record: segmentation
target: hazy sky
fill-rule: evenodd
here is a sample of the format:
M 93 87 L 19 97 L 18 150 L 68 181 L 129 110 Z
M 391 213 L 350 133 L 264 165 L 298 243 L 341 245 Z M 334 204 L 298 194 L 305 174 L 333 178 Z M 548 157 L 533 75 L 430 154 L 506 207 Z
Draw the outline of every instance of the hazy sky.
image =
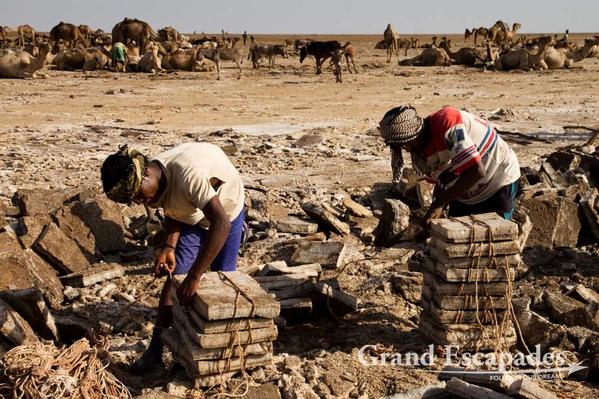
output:
M 401 33 L 461 33 L 467 27 L 492 25 L 499 18 L 509 23 L 522 22 L 524 32 L 560 32 L 568 28 L 573 32 L 599 32 L 599 0 L 502 0 L 496 1 L 474 0 L 308 0 L 287 1 L 283 0 L 214 0 L 210 1 L 150 0 L 106 0 L 96 1 L 74 0 L 0 0 L 0 25 L 12 26 L 27 23 L 42 31 L 47 31 L 60 21 L 84 24 L 110 31 L 113 25 L 126 16 L 146 20 L 156 29 L 170 24 L 182 32 L 218 32 L 222 29 L 232 33 L 246 31 L 254 33 L 381 33 L 389 21 Z

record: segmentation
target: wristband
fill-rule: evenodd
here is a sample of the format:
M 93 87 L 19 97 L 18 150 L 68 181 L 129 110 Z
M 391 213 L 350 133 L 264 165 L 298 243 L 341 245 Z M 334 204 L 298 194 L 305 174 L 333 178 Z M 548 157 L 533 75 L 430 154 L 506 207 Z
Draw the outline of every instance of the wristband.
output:
M 174 250 L 176 250 L 176 247 L 171 245 L 167 243 L 165 243 L 160 247 L 164 249 L 165 248 L 170 248 Z

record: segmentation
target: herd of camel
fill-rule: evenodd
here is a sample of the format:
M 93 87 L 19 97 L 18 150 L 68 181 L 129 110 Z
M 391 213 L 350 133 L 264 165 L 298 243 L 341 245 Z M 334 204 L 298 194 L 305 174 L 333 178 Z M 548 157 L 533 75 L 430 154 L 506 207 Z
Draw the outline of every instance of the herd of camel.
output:
M 393 55 L 397 56 L 399 65 L 420 66 L 447 66 L 453 64 L 471 66 L 480 66 L 497 70 L 520 70 L 527 71 L 533 69 L 545 70 L 552 69 L 572 68 L 575 63 L 587 58 L 599 56 L 599 36 L 584 41 L 583 45 L 579 45 L 568 40 L 568 30 L 562 38 L 556 36 L 545 36 L 529 38 L 517 34 L 522 24 L 514 23 L 511 28 L 502 21 L 498 21 L 490 28 L 466 29 L 464 36 L 465 42 L 469 44 L 470 38 L 474 39 L 474 47 L 463 47 L 455 52 L 451 50 L 451 40 L 444 37 L 437 44 L 437 37 L 432 37 L 432 42 L 424 45 L 421 53 L 415 57 L 399 61 L 399 49 L 404 47 L 407 56 L 407 48 L 419 48 L 417 39 L 401 39 L 390 23 L 384 32 L 383 39 L 375 47 L 387 49 L 387 62 L 391 62 Z M 478 38 L 482 38 L 479 48 Z
M 111 33 L 92 29 L 87 25 L 77 25 L 61 22 L 52 28 L 48 35 L 38 33 L 30 25 L 21 25 L 16 28 L 0 27 L 0 78 L 23 78 L 32 77 L 48 64 L 59 70 L 92 70 L 107 69 L 121 71 L 156 73 L 176 70 L 197 71 L 216 66 L 217 79 L 221 79 L 221 63 L 228 61 L 236 63 L 241 78 L 241 65 L 245 58 L 252 61 L 253 68 L 260 68 L 260 60 L 267 59 L 269 68 L 273 68 L 276 55 L 288 57 L 288 46 L 299 53 L 301 62 L 308 56 L 316 57 L 316 69 L 319 74 L 324 62 L 329 58 L 337 82 L 341 82 L 341 62 L 345 58 L 349 72 L 357 72 L 354 60 L 355 51 L 349 42 L 342 46 L 338 41 L 287 40 L 282 44 L 257 44 L 253 36 L 247 37 L 246 33 L 241 37 L 231 37 L 223 31 L 220 39 L 214 36 L 191 40 L 170 26 L 156 31 L 146 22 L 136 19 L 125 18 L 113 27 Z M 441 66 L 454 64 L 470 66 L 482 66 L 499 70 L 520 70 L 571 68 L 576 61 L 599 55 L 599 38 L 587 39 L 582 46 L 569 42 L 567 35 L 560 39 L 555 36 L 528 38 L 518 35 L 519 23 L 514 23 L 511 28 L 504 22 L 498 21 L 490 28 L 466 29 L 464 38 L 467 45 L 472 37 L 475 46 L 461 48 L 454 52 L 451 48 L 451 40 L 444 37 L 438 42 L 435 36 L 430 43 L 420 46 L 417 39 L 402 39 L 389 23 L 377 48 L 387 50 L 387 62 L 391 62 L 393 55 L 397 55 L 398 65 L 419 66 Z M 399 60 L 399 51 L 403 47 L 406 57 L 408 48 L 423 49 L 416 57 Z M 115 58 L 115 49 L 120 46 L 124 59 Z M 243 46 L 237 45 L 243 39 Z

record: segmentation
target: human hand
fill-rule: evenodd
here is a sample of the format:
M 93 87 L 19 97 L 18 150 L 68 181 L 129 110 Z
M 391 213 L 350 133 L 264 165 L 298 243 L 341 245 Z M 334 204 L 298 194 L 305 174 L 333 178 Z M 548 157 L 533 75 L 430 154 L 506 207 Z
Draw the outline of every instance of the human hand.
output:
M 160 277 L 172 273 L 175 269 L 176 264 L 175 251 L 172 247 L 165 247 L 155 256 L 155 263 L 153 273 L 155 277 Z
M 177 297 L 181 305 L 185 306 L 190 304 L 199 286 L 200 282 L 200 278 L 188 274 L 180 285 L 177 290 Z
M 429 209 L 425 216 L 423 218 L 421 222 L 422 225 L 424 229 L 426 229 L 430 228 L 430 224 L 432 220 L 441 218 L 443 214 L 443 207 L 440 207 L 433 204 Z

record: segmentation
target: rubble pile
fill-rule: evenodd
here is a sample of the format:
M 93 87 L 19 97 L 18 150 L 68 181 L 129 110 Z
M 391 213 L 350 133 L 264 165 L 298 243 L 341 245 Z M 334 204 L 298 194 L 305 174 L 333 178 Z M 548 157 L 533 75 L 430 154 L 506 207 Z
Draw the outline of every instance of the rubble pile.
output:
M 424 262 L 424 284 L 422 290 L 422 311 L 420 321 L 421 330 L 434 343 L 440 345 L 459 345 L 462 350 L 490 350 L 498 348 L 506 349 L 515 346 L 516 336 L 509 309 L 512 298 L 511 285 L 515 278 L 517 266 L 521 263 L 518 226 L 513 222 L 505 220 L 495 213 L 488 213 L 457 218 L 439 219 L 432 222 L 431 231 L 430 253 Z
M 266 365 L 272 362 L 273 342 L 277 337 L 277 328 L 272 320 L 279 316 L 280 309 L 279 304 L 250 277 L 241 272 L 208 272 L 203 275 L 200 286 L 190 306 L 184 307 L 178 303 L 176 289 L 183 280 L 183 276 L 176 276 L 173 280 L 175 288 L 170 292 L 173 303 L 173 326 L 163 333 L 163 338 L 173 354 L 174 359 L 185 367 L 190 378 L 194 379 L 196 386 L 207 387 L 222 383 L 239 371 Z

